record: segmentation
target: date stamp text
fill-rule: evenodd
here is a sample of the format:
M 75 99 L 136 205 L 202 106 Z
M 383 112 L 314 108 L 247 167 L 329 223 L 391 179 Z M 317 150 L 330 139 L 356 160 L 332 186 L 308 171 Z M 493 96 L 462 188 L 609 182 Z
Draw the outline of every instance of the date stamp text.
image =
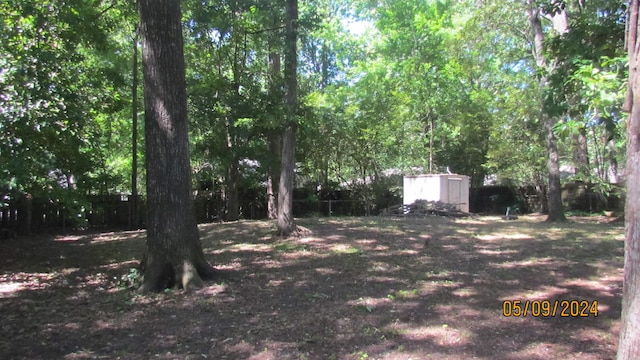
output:
M 594 317 L 598 316 L 598 300 L 587 300 L 506 300 L 502 302 L 502 314 L 506 317 L 525 317 L 529 316 L 538 317 Z

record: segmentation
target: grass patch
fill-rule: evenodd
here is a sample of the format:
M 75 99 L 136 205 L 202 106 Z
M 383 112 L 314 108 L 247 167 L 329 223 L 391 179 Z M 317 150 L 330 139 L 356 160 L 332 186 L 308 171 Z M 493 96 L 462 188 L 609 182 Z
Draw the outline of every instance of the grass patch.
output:
M 278 252 L 286 253 L 302 251 L 309 251 L 309 249 L 308 245 L 304 244 L 290 243 L 284 243 L 280 244 L 276 244 L 272 246 L 273 251 Z
M 363 252 L 360 248 L 353 246 L 336 246 L 332 251 L 333 253 L 338 254 L 345 254 L 358 255 L 363 253 Z

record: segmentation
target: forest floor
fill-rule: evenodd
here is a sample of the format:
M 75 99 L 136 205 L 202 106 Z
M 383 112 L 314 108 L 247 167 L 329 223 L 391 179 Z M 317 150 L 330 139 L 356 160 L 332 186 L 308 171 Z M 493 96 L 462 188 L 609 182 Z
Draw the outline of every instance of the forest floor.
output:
M 210 262 L 232 276 L 224 283 L 207 283 L 203 289 L 190 293 L 174 290 L 142 297 L 127 287 L 144 247 L 144 231 L 114 232 L 26 238 L 0 242 L 0 359 L 564 359 L 614 359 L 619 331 L 623 271 L 624 225 L 603 217 L 573 218 L 566 224 L 547 224 L 542 216 L 522 216 L 518 220 L 506 221 L 494 216 L 473 219 L 423 218 L 327 218 L 299 219 L 298 223 L 311 231 L 307 237 L 282 239 L 272 237 L 275 223 L 264 221 L 241 221 L 232 223 L 199 225 L 204 251 Z M 513 316 L 525 311 L 527 316 Z

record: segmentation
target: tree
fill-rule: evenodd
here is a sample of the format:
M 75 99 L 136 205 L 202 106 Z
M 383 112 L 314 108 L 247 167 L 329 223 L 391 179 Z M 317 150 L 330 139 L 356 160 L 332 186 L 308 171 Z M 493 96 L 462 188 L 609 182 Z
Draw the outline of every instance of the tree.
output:
M 141 0 L 139 4 L 140 16 L 140 28 L 143 56 L 147 185 L 147 251 L 143 262 L 144 272 L 140 292 L 147 292 L 160 290 L 167 286 L 174 285 L 188 290 L 201 286 L 202 280 L 214 278 L 215 271 L 205 260 L 199 237 L 191 188 L 191 171 L 189 162 L 187 111 L 187 102 L 180 4 L 180 0 Z
M 86 203 L 85 196 L 112 186 L 117 175 L 109 162 L 130 148 L 119 141 L 122 137 L 112 135 L 123 129 L 113 130 L 115 124 L 122 124 L 126 87 L 124 71 L 128 64 L 118 43 L 121 29 L 126 29 L 132 6 L 124 3 L 106 3 L 92 4 L 75 0 L 65 1 L 33 0 L 23 1 L 11 0 L 0 3 L 0 87 L 2 105 L 0 109 L 0 164 L 0 186 L 14 194 L 26 193 L 25 230 L 28 226 L 30 198 L 48 198 L 63 206 L 66 217 L 77 219 Z
M 630 111 L 627 126 L 626 201 L 625 210 L 625 250 L 624 273 L 621 326 L 617 356 L 617 360 L 628 360 L 640 358 L 640 205 L 640 83 L 637 78 L 639 61 L 638 20 L 639 0 L 632 0 L 630 4 L 630 15 L 628 19 L 628 41 L 627 46 L 629 54 L 629 87 L 630 93 L 625 110 Z
M 132 103 L 131 107 L 132 111 L 132 160 L 131 183 L 131 192 L 132 196 L 130 216 L 130 226 L 136 230 L 138 227 L 138 148 L 138 88 L 139 84 L 138 77 L 138 50 L 139 46 L 138 35 L 138 29 L 134 29 L 134 36 L 132 40 L 133 46 L 132 73 Z
M 266 190 L 267 202 L 267 219 L 277 219 L 278 215 L 277 199 L 278 177 L 280 168 L 273 160 L 268 167 Z M 280 54 L 271 51 L 268 56 L 269 60 L 270 80 L 270 96 L 276 99 L 281 86 L 281 77 Z M 282 135 L 279 128 L 267 130 L 266 135 L 270 154 L 274 155 L 278 158 L 281 154 L 282 142 Z
M 566 221 L 561 198 L 561 190 L 558 149 L 557 140 L 553 129 L 557 120 L 544 105 L 543 108 L 541 114 L 545 135 L 547 153 L 548 181 L 548 216 L 547 221 Z M 549 84 L 549 80 L 550 73 L 554 71 L 555 64 L 549 64 L 545 57 L 544 44 L 544 34 L 542 24 L 540 18 L 540 11 L 538 4 L 535 0 L 529 0 L 529 7 L 527 10 L 533 36 L 533 50 L 536 63 L 540 73 L 539 78 L 540 89 L 543 93 L 543 103 L 549 100 L 544 98 L 552 91 Z M 563 33 L 568 31 L 568 22 L 566 10 L 563 5 L 557 12 L 552 12 L 551 16 L 555 27 L 558 32 Z M 546 107 L 551 104 L 545 103 Z
M 280 153 L 275 153 L 275 144 L 281 136 L 284 119 L 284 86 L 279 62 L 282 51 L 282 29 L 284 8 L 269 2 L 256 3 L 249 0 L 227 2 L 210 1 L 187 1 L 183 10 L 190 20 L 185 26 L 185 56 L 188 64 L 187 79 L 191 136 L 190 140 L 193 145 L 192 160 L 195 164 L 194 178 L 198 184 L 216 178 L 217 190 L 225 201 L 225 220 L 237 220 L 242 209 L 242 214 L 249 217 L 251 209 L 245 203 L 240 210 L 240 200 L 246 197 L 248 188 L 261 188 L 267 178 L 267 198 L 275 220 L 277 210 L 274 206 L 279 172 Z M 261 206 L 262 197 L 253 200 Z M 260 163 L 259 167 L 250 167 L 250 163 Z
M 297 0 L 286 0 L 285 63 L 285 70 L 284 77 L 286 92 L 286 118 L 284 126 L 284 130 L 282 148 L 282 156 L 277 207 L 278 205 L 278 217 L 277 222 L 279 236 L 288 236 L 296 230 L 296 227 L 293 216 L 293 196 L 295 169 L 295 137 L 297 125 L 297 34 L 298 8 Z

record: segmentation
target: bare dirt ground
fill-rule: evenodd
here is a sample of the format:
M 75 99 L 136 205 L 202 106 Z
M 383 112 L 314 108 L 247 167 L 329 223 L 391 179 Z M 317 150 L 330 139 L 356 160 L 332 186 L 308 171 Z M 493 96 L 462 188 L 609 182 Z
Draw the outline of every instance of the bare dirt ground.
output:
M 623 257 L 623 225 L 600 218 L 572 218 L 570 223 L 557 225 L 543 223 L 540 216 L 526 216 L 512 222 L 495 217 L 459 220 L 436 217 L 416 219 L 370 218 L 327 218 L 298 220 L 312 232 L 308 237 L 284 239 L 272 238 L 273 222 L 257 221 L 200 225 L 203 246 L 210 262 L 232 276 L 222 284 L 209 283 L 202 290 L 187 294 L 176 290 L 150 296 L 138 296 L 127 287 L 144 247 L 144 232 L 117 232 L 17 239 L 0 243 L 0 358 L 5 359 L 592 359 L 614 359 L 619 329 Z M 520 311 L 528 308 L 527 316 L 504 316 L 518 312 L 515 300 L 522 300 Z M 557 299 L 559 305 L 555 316 L 547 316 Z

